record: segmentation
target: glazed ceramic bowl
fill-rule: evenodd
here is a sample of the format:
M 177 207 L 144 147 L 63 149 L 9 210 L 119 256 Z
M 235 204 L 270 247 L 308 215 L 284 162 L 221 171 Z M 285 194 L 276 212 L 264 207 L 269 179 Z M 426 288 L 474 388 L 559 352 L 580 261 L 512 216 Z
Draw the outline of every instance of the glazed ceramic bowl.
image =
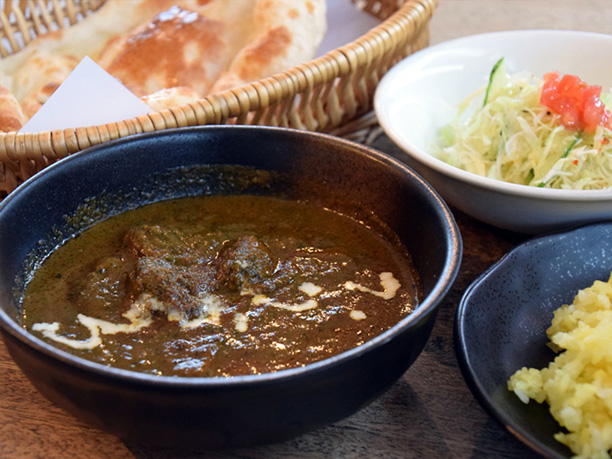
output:
M 478 278 L 466 291 L 457 310 L 455 325 L 455 347 L 461 370 L 470 388 L 483 407 L 513 435 L 544 457 L 559 459 L 573 457 L 572 451 L 552 437 L 562 429 L 551 415 L 547 403 L 539 404 L 534 401 L 525 404 L 506 387 L 509 377 L 523 367 L 541 369 L 547 367 L 556 355 L 547 345 L 549 341 L 545 331 L 551 324 L 554 311 L 564 304 L 571 304 L 578 291 L 591 286 L 596 280 L 607 281 L 612 270 L 612 222 L 603 222 L 571 230 L 540 236 L 518 246 L 503 257 Z
M 0 204 L 0 323 L 7 348 L 20 368 L 43 394 L 76 417 L 129 441 L 154 445 L 216 449 L 250 446 L 280 441 L 343 418 L 365 406 L 400 378 L 421 352 L 432 330 L 438 305 L 451 286 L 459 268 L 462 251 L 460 233 L 446 205 L 429 184 L 402 163 L 379 152 L 332 136 L 278 128 L 235 126 L 217 126 L 164 131 L 112 142 L 73 155 L 51 166 L 21 186 Z M 155 376 L 107 367 L 72 356 L 33 336 L 20 326 L 19 306 L 14 299 L 28 273 L 29 259 L 44 256 L 61 240 L 106 217 L 146 203 L 184 196 L 239 192 L 282 195 L 296 199 L 315 199 L 334 208 L 338 195 L 348 196 L 347 205 L 377 214 L 399 237 L 409 251 L 422 282 L 423 300 L 415 311 L 383 334 L 346 353 L 303 367 L 267 374 L 217 378 Z M 213 165 L 245 166 L 278 174 L 278 181 L 245 190 L 232 182 L 231 175 L 215 174 Z
M 443 162 L 431 154 L 439 129 L 455 117 L 457 104 L 474 91 L 486 85 L 493 65 L 503 56 L 508 73 L 527 72 L 536 76 L 555 70 L 577 75 L 590 84 L 599 85 L 608 92 L 612 86 L 612 60 L 602 57 L 612 55 L 612 35 L 556 30 L 528 30 L 490 33 L 465 37 L 435 45 L 411 55 L 392 68 L 382 79 L 375 94 L 375 110 L 379 121 L 385 132 L 406 154 L 402 159 L 429 181 L 448 203 L 475 218 L 504 229 L 533 234 L 556 230 L 612 217 L 612 190 L 598 191 L 582 191 L 547 189 L 513 184 L 491 179 L 467 172 Z

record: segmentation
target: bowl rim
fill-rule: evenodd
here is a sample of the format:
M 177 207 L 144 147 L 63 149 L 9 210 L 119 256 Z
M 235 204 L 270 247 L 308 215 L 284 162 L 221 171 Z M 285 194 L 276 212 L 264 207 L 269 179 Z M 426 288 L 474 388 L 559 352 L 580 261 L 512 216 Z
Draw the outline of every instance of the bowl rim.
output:
M 403 68 L 418 64 L 437 52 L 466 47 L 474 47 L 475 44 L 501 38 L 513 40 L 531 35 L 535 38 L 542 36 L 576 38 L 584 38 L 610 42 L 612 47 L 612 35 L 594 32 L 553 29 L 528 29 L 526 30 L 509 30 L 470 35 L 442 42 L 420 50 L 405 58 L 384 75 L 376 90 L 374 100 L 374 108 L 380 124 L 385 132 L 406 154 L 435 172 L 466 183 L 472 186 L 483 190 L 533 199 L 546 200 L 560 200 L 582 202 L 593 202 L 606 201 L 612 199 L 612 189 L 596 190 L 574 190 L 543 188 L 506 182 L 472 173 L 451 165 L 435 157 L 392 128 L 382 102 L 382 95 L 391 81 L 399 75 Z
M 359 150 L 371 159 L 399 169 L 412 180 L 430 199 L 445 227 L 444 235 L 448 245 L 445 264 L 431 291 L 417 306 L 415 310 L 387 330 L 364 343 L 340 354 L 304 366 L 267 373 L 221 377 L 190 377 L 155 375 L 103 365 L 74 355 L 49 344 L 26 330 L 0 307 L 0 332 L 8 333 L 25 345 L 68 366 L 115 380 L 123 380 L 142 385 L 177 388 L 200 388 L 231 387 L 249 384 L 270 384 L 299 377 L 305 373 L 316 373 L 341 364 L 384 344 L 422 318 L 435 312 L 455 281 L 459 271 L 463 254 L 462 238 L 457 224 L 447 204 L 430 184 L 414 170 L 392 156 L 368 146 L 328 134 L 282 127 L 239 125 L 208 125 L 202 126 L 177 128 L 140 134 L 107 142 L 81 151 L 57 161 L 25 181 L 19 187 L 0 202 L 0 213 L 25 190 L 36 187 L 38 183 L 52 179 L 56 169 L 63 168 L 63 164 L 82 161 L 86 155 L 98 154 L 117 145 L 136 143 L 143 140 L 193 132 L 253 131 L 261 135 L 277 135 L 317 139 L 322 142 L 332 142 L 344 148 Z

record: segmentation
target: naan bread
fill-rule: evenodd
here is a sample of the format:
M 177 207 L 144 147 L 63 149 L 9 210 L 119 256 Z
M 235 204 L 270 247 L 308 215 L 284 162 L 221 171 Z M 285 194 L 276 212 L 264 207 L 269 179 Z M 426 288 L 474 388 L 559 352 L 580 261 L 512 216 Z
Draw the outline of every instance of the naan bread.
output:
M 173 107 L 184 105 L 200 98 L 200 94 L 190 87 L 179 86 L 160 90 L 148 95 L 141 97 L 141 100 L 154 110 L 159 111 Z
M 13 92 L 20 101 L 33 91 L 51 83 L 60 84 L 79 61 L 87 55 L 96 61 L 101 50 L 110 39 L 118 34 L 128 31 L 174 4 L 174 0 L 108 0 L 102 7 L 75 25 L 39 36 L 33 40 L 21 51 L 1 60 L 0 83 Z M 72 61 L 72 65 L 64 66 L 68 61 Z
M 35 54 L 23 65 L 17 69 L 14 75 L 14 81 L 18 83 L 16 86 L 16 95 L 19 99 L 25 115 L 28 119 L 35 114 L 70 73 L 78 64 L 80 59 L 73 55 L 63 55 L 55 56 L 39 54 Z
M 297 65 L 313 57 L 326 32 L 326 24 L 325 17 L 326 11 L 324 2 L 312 0 L 258 0 L 253 13 L 253 22 L 255 26 L 255 38 L 240 51 L 210 91 L 215 93 L 277 73 Z
M 18 102 L 14 96 L 9 90 L 2 86 L 0 86 L 0 130 L 4 129 L 7 132 L 19 130 L 26 122 L 26 118 Z
M 28 119 L 34 114 L 83 57 L 89 56 L 154 109 L 168 108 L 178 101 L 186 103 L 220 91 L 266 77 L 313 58 L 326 30 L 326 0 L 108 0 L 101 8 L 74 26 L 38 37 L 23 50 L 2 60 L 0 83 L 14 95 Z M 0 125 L 0 130 L 7 130 L 6 126 Z
M 190 87 L 200 94 L 207 94 L 223 69 L 227 67 L 231 60 L 228 28 L 227 24 L 217 20 L 204 17 L 196 12 L 174 6 L 155 17 L 152 21 L 139 27 L 134 31 L 112 40 L 102 51 L 98 63 L 112 75 L 119 79 L 126 87 L 139 97 L 155 92 L 161 89 L 182 86 Z

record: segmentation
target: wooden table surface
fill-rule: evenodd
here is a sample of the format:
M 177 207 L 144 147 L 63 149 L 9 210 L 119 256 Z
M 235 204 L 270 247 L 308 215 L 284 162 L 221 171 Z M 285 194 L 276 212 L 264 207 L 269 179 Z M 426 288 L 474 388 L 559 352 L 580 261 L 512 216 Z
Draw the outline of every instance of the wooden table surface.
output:
M 464 291 L 480 274 L 506 252 L 527 238 L 521 235 L 496 229 L 454 212 L 464 240 L 464 257 L 460 272 L 452 290 L 440 308 L 435 327 L 425 350 L 401 379 L 376 401 L 348 419 L 284 443 L 250 449 L 219 453 L 184 451 L 164 451 L 124 443 L 113 436 L 92 428 L 74 419 L 41 396 L 26 379 L 8 355 L 4 344 L 0 342 L 0 458 L 23 458 L 34 457 L 57 458 L 133 458 L 198 457 L 228 458 L 359 457 L 428 457 L 463 458 L 467 457 L 528 458 L 535 455 L 486 414 L 468 389 L 459 370 L 453 346 L 452 329 L 457 306 Z M 541 28 L 573 29 L 612 33 L 612 0 L 440 0 L 440 4 L 431 22 L 431 44 L 465 35 L 498 30 Z M 383 134 L 373 142 L 376 148 L 401 157 L 399 150 Z

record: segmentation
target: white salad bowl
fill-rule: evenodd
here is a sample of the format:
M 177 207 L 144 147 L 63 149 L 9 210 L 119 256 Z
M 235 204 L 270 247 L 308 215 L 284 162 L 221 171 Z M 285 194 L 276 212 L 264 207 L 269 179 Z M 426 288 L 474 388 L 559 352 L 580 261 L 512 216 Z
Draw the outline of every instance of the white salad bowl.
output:
M 429 181 L 450 205 L 471 216 L 494 226 L 523 233 L 536 234 L 612 218 L 612 190 L 560 190 L 513 184 L 477 175 L 452 166 L 433 156 L 432 151 L 439 129 L 452 121 L 457 113 L 457 105 L 476 90 L 486 85 L 493 65 L 503 56 L 507 73 L 527 72 L 539 78 L 551 71 L 577 75 L 589 84 L 602 86 L 604 92 L 609 92 L 612 87 L 612 35 L 560 30 L 529 30 L 498 32 L 464 37 L 429 47 L 406 58 L 391 69 L 380 82 L 374 98 L 374 106 L 378 120 L 385 132 L 406 154 L 402 159 Z

